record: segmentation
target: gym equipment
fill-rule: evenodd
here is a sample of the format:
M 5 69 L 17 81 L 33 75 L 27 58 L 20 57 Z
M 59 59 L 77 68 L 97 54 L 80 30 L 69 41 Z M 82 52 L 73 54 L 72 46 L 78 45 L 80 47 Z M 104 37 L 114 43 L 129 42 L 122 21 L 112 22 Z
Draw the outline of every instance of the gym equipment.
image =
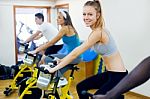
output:
M 38 69 L 36 68 L 34 68 L 33 73 L 34 74 L 30 77 L 25 78 L 20 82 L 19 91 L 19 99 L 40 99 L 42 92 L 42 90 L 36 87 L 38 86 L 35 85 L 37 81 L 38 71 Z
M 65 85 L 61 85 L 63 86 L 59 85 L 60 80 L 61 82 L 61 77 L 55 76 L 52 75 L 51 78 L 51 80 L 48 86 L 46 92 L 47 90 L 47 99 L 72 99 L 72 96 L 70 94 L 69 89 L 72 82 L 74 78 L 73 76 L 74 72 L 74 70 L 78 70 L 79 68 L 75 65 L 77 64 L 70 64 L 68 65 L 72 68 L 70 68 L 71 72 L 69 78 L 68 79 L 68 83 Z M 56 71 L 55 75 L 57 75 L 58 71 Z
M 72 99 L 72 97 L 69 92 L 69 90 L 71 83 L 74 78 L 73 76 L 74 72 L 74 70 L 78 70 L 79 68 L 75 65 L 77 64 L 70 64 L 68 65 L 72 68 L 68 69 L 71 70 L 70 76 L 68 78 L 68 83 L 64 85 L 58 85 L 61 79 L 62 78 L 58 76 L 58 72 L 60 71 L 57 71 L 53 74 L 49 74 L 48 70 L 43 70 L 45 69 L 41 66 L 40 66 L 36 68 L 35 69 L 33 76 L 29 78 L 25 79 L 24 80 L 21 85 L 19 91 L 19 99 L 40 99 L 40 98 L 42 94 L 42 89 L 45 90 L 45 94 L 44 97 L 46 97 L 48 99 Z M 57 61 L 50 63 L 49 62 L 48 66 L 53 67 L 56 62 Z M 38 72 L 39 70 L 39 77 L 37 76 Z
M 18 25 L 18 30 L 17 28 L 18 32 L 16 36 L 17 40 L 16 39 L 16 44 L 18 49 L 22 47 L 19 46 L 23 46 L 22 45 L 21 41 L 23 41 L 23 38 L 21 36 L 25 35 L 23 34 L 25 31 L 23 28 L 25 27 L 27 33 L 28 31 L 29 34 L 33 34 L 33 29 L 32 29 L 28 26 L 22 22 L 20 21 L 16 23 L 20 25 Z M 32 40 L 29 45 L 30 45 L 29 50 L 31 51 L 35 49 L 36 47 L 36 45 Z M 20 53 L 19 49 L 18 52 L 19 53 Z
M 42 68 L 43 65 L 39 65 L 42 67 L 38 67 L 39 71 L 41 71 L 39 74 L 38 80 L 37 81 L 36 86 L 41 89 L 44 90 L 48 89 L 49 83 L 51 83 L 51 82 L 53 78 L 55 73 L 51 74 L 49 74 L 49 73 L 46 69 L 45 71 L 43 66 Z M 47 65 L 52 67 L 54 65 Z
M 23 65 L 22 63 L 19 67 L 19 71 L 18 72 L 9 86 L 5 88 L 4 92 L 2 92 L 6 95 L 4 96 L 9 96 L 10 94 L 16 90 L 17 90 L 21 80 L 27 77 L 31 77 L 31 76 L 33 72 L 33 68 L 37 66 L 36 65 L 40 59 L 40 56 L 39 55 L 35 55 L 27 53 L 26 53 L 25 60 L 24 58 Z M 26 52 L 25 50 L 22 49 L 26 49 L 25 44 L 23 47 L 22 45 L 21 51 Z
M 106 71 L 106 68 L 103 60 L 101 55 L 98 55 L 96 59 L 94 61 L 95 66 L 94 70 L 94 74 L 98 74 L 102 73 Z
M 83 54 L 82 52 L 83 61 L 85 62 L 89 62 L 97 58 L 98 54 L 95 52 L 93 51 L 95 50 L 93 50 L 91 48 L 87 49 Z
M 20 43 L 20 45 L 19 50 L 18 48 L 19 53 L 25 53 L 29 50 L 28 49 L 29 44 L 27 43 Z

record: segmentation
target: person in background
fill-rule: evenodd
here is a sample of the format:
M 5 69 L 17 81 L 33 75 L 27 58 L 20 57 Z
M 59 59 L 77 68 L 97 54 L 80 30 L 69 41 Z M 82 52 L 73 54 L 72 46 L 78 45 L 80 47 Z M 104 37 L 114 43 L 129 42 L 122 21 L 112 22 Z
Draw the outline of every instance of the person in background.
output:
M 28 38 L 26 40 L 24 43 L 28 43 L 33 40 L 37 40 L 41 38 L 43 36 L 49 41 L 53 39 L 58 33 L 58 29 L 51 24 L 52 23 L 44 22 L 44 15 L 41 13 L 36 13 L 35 16 L 35 21 L 38 26 L 38 30 Z M 61 41 L 57 43 L 52 46 L 48 47 L 48 48 L 43 50 L 43 52 L 41 49 L 41 53 L 42 52 L 46 55 L 50 54 L 54 54 L 57 53 L 61 48 L 62 50 L 63 44 Z
M 109 91 L 104 95 L 99 95 L 101 94 L 95 95 L 94 94 L 93 99 L 117 99 L 120 95 L 125 93 L 134 88 L 144 83 L 150 79 L 150 71 L 149 73 L 150 67 L 150 56 L 146 58 L 141 61 L 133 70 L 118 83 L 114 88 Z
M 74 49 L 80 45 L 80 42 L 78 34 L 72 23 L 70 16 L 67 11 L 61 11 L 58 13 L 57 22 L 59 26 L 60 24 L 61 28 L 62 29 L 60 29 L 58 34 L 51 40 L 45 44 L 44 44 L 33 51 L 32 50 L 33 55 L 35 53 L 41 52 L 40 51 L 45 49 L 49 47 L 54 45 L 56 43 L 61 39 L 63 40 L 64 45 L 66 45 L 66 47 L 67 53 L 63 53 L 51 54 L 50 55 L 51 56 L 59 58 L 63 58 L 64 57 L 68 54 Z M 44 56 L 42 59 L 42 63 L 45 64 L 47 64 L 53 60 L 50 56 L 49 58 L 49 55 L 48 56 Z M 72 60 L 72 64 L 78 64 L 81 60 L 81 56 L 77 57 L 73 62 Z M 71 68 L 69 66 L 67 67 L 66 65 L 66 69 L 62 69 L 62 73 L 61 71 L 62 75 L 67 69 L 67 68 Z
M 101 6 L 99 1 L 97 0 L 93 0 L 95 1 L 88 1 L 84 4 L 83 11 L 83 19 L 87 27 L 90 27 L 92 30 L 87 40 L 83 42 L 80 46 L 76 48 L 70 53 L 67 56 L 60 60 L 59 61 L 58 65 L 53 68 L 46 66 L 44 67 L 51 73 L 52 73 L 60 69 L 65 67 L 66 65 L 70 63 L 77 57 L 83 53 L 83 52 L 92 47 L 98 54 L 101 54 L 105 65 L 106 65 L 106 72 L 92 76 L 78 83 L 77 88 L 77 92 L 80 99 L 89 99 L 87 95 L 83 95 L 82 92 L 83 91 L 87 91 L 91 89 L 99 89 L 94 93 L 95 95 L 100 94 L 105 94 L 114 87 L 121 81 L 121 79 L 125 77 L 128 73 L 125 67 L 123 62 L 122 57 L 121 57 L 114 40 L 109 31 L 105 28 L 103 19 Z M 120 95 L 118 99 L 122 99 L 125 97 L 122 95 Z

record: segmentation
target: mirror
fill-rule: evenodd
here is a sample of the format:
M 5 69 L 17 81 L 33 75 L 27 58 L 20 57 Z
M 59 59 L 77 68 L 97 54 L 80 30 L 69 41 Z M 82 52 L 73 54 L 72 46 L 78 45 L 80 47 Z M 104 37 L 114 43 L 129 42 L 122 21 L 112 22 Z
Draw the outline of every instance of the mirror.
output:
M 24 54 L 19 53 L 19 49 L 18 51 L 20 44 L 20 42 L 25 41 L 28 37 L 34 33 L 35 33 L 35 32 L 37 28 L 37 26 L 35 22 L 35 13 L 43 13 L 44 17 L 44 19 L 48 19 L 44 21 L 51 22 L 50 18 L 51 14 L 50 12 L 51 8 L 49 7 L 44 6 L 46 7 L 41 6 L 43 7 L 37 6 L 14 6 L 14 22 L 16 23 L 15 26 L 15 32 L 16 42 L 15 40 L 16 44 L 16 62 L 19 61 L 20 61 L 24 58 Z M 30 50 L 34 49 L 34 47 L 39 45 L 42 44 L 44 43 L 42 42 L 46 42 L 46 40 L 43 36 L 43 38 L 40 38 L 40 40 L 34 40 L 34 41 L 29 43 L 29 48 Z M 69 4 L 63 4 L 59 5 L 56 5 L 54 8 L 56 13 L 61 10 L 65 10 L 69 12 Z M 61 28 L 57 25 L 58 29 Z M 56 20 L 54 20 L 56 23 L 57 24 L 57 23 Z
M 14 22 L 16 23 L 15 25 L 15 29 L 16 45 L 16 62 L 19 61 L 20 61 L 24 58 L 24 54 L 20 53 L 19 52 L 19 48 L 21 44 L 20 43 L 24 41 L 37 30 L 37 26 L 35 22 L 35 13 L 43 13 L 45 21 L 44 19 L 44 21 L 50 22 L 50 7 L 43 7 L 37 6 L 39 7 L 31 6 L 14 6 Z M 38 40 L 34 40 L 34 41 L 29 43 L 29 50 L 31 50 L 36 46 L 44 42 L 46 42 L 46 39 L 43 37 Z

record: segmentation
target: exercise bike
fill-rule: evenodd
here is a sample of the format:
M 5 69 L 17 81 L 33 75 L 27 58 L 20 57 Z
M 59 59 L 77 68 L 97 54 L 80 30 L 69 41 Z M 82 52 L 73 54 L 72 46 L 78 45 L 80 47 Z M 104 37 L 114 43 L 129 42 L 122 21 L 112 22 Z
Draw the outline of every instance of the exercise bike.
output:
M 26 55 L 24 59 L 22 64 L 18 67 L 18 72 L 16 73 L 14 78 L 10 85 L 7 87 L 5 89 L 3 93 L 6 95 L 4 96 L 8 96 L 16 90 L 17 90 L 21 80 L 27 77 L 31 77 L 31 76 L 33 72 L 33 68 L 36 67 L 37 59 L 38 58 L 41 56 L 37 56 L 27 53 L 28 45 L 29 44 L 25 44 L 21 43 L 20 46 L 19 51 L 22 53 L 26 53 Z
M 50 74 L 49 74 L 48 70 L 43 70 L 45 69 L 41 66 L 40 66 L 36 68 L 35 69 L 36 73 L 33 77 L 25 79 L 20 86 L 19 95 L 20 93 L 19 99 L 25 99 L 29 98 L 30 99 L 30 98 L 35 99 L 40 99 L 40 98 L 42 94 L 42 90 L 45 90 L 44 97 L 48 99 L 72 99 L 72 95 L 71 97 L 69 90 L 72 80 L 73 82 L 74 76 L 73 78 L 74 71 L 80 69 L 75 65 L 77 64 L 69 64 L 71 68 L 70 67 L 71 72 L 69 77 L 68 79 L 68 83 L 65 85 L 59 85 L 59 83 L 61 79 L 61 77 L 57 76 L 57 75 L 59 71 L 54 72 L 56 73 Z M 53 63 L 49 63 L 48 66 L 52 67 L 56 65 L 55 63 L 57 62 L 51 62 Z M 37 72 L 39 71 L 39 76 L 37 76 Z

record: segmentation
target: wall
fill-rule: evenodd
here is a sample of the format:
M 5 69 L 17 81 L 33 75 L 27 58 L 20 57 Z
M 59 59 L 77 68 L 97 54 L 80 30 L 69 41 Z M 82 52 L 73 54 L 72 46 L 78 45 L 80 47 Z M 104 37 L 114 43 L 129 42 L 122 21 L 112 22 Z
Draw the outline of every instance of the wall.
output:
M 149 40 L 150 34 L 150 27 L 149 29 L 150 23 L 150 5 L 149 7 L 150 1 L 148 0 L 115 0 L 115 2 L 112 0 L 105 0 L 101 3 L 103 3 L 104 14 L 106 22 L 107 27 L 111 30 L 111 32 L 116 40 L 117 43 L 122 56 L 126 66 L 129 71 L 133 69 L 142 59 L 148 56 L 150 56 L 150 45 L 149 47 L 150 38 Z M 150 88 L 150 81 L 146 83 L 139 87 L 134 89 L 135 92 L 143 94 L 147 96 L 150 96 L 150 92 L 148 91 Z
M 0 19 L 0 63 L 2 64 L 11 65 L 9 64 L 14 64 L 15 62 L 15 57 L 14 59 L 15 53 L 15 48 L 14 50 L 15 46 L 14 41 L 15 40 L 14 35 L 14 28 L 13 15 L 12 17 L 13 13 L 13 9 L 11 5 L 5 4 L 4 5 L 0 5 L 0 14 L 1 12 Z M 7 20 L 6 18 L 7 16 Z M 12 35 L 9 35 L 10 34 Z
M 119 49 L 124 61 L 125 65 L 130 72 L 143 58 L 144 58 L 150 55 L 150 47 L 149 45 L 150 39 L 149 40 L 150 35 L 150 27 L 149 29 L 150 23 L 150 8 L 149 3 L 150 5 L 150 0 L 102 0 L 103 13 L 104 15 L 106 27 L 108 28 L 115 39 Z M 68 2 L 69 4 L 69 8 L 70 14 L 76 27 L 79 32 L 83 40 L 83 38 L 87 37 L 88 34 L 90 30 L 86 30 L 82 18 L 82 10 L 83 4 L 88 0 L 80 0 L 80 2 L 77 0 L 57 0 L 56 4 L 66 3 Z M 146 83 L 139 87 L 134 89 L 133 91 L 147 96 L 150 96 L 150 92 L 148 91 L 150 88 L 150 81 Z

